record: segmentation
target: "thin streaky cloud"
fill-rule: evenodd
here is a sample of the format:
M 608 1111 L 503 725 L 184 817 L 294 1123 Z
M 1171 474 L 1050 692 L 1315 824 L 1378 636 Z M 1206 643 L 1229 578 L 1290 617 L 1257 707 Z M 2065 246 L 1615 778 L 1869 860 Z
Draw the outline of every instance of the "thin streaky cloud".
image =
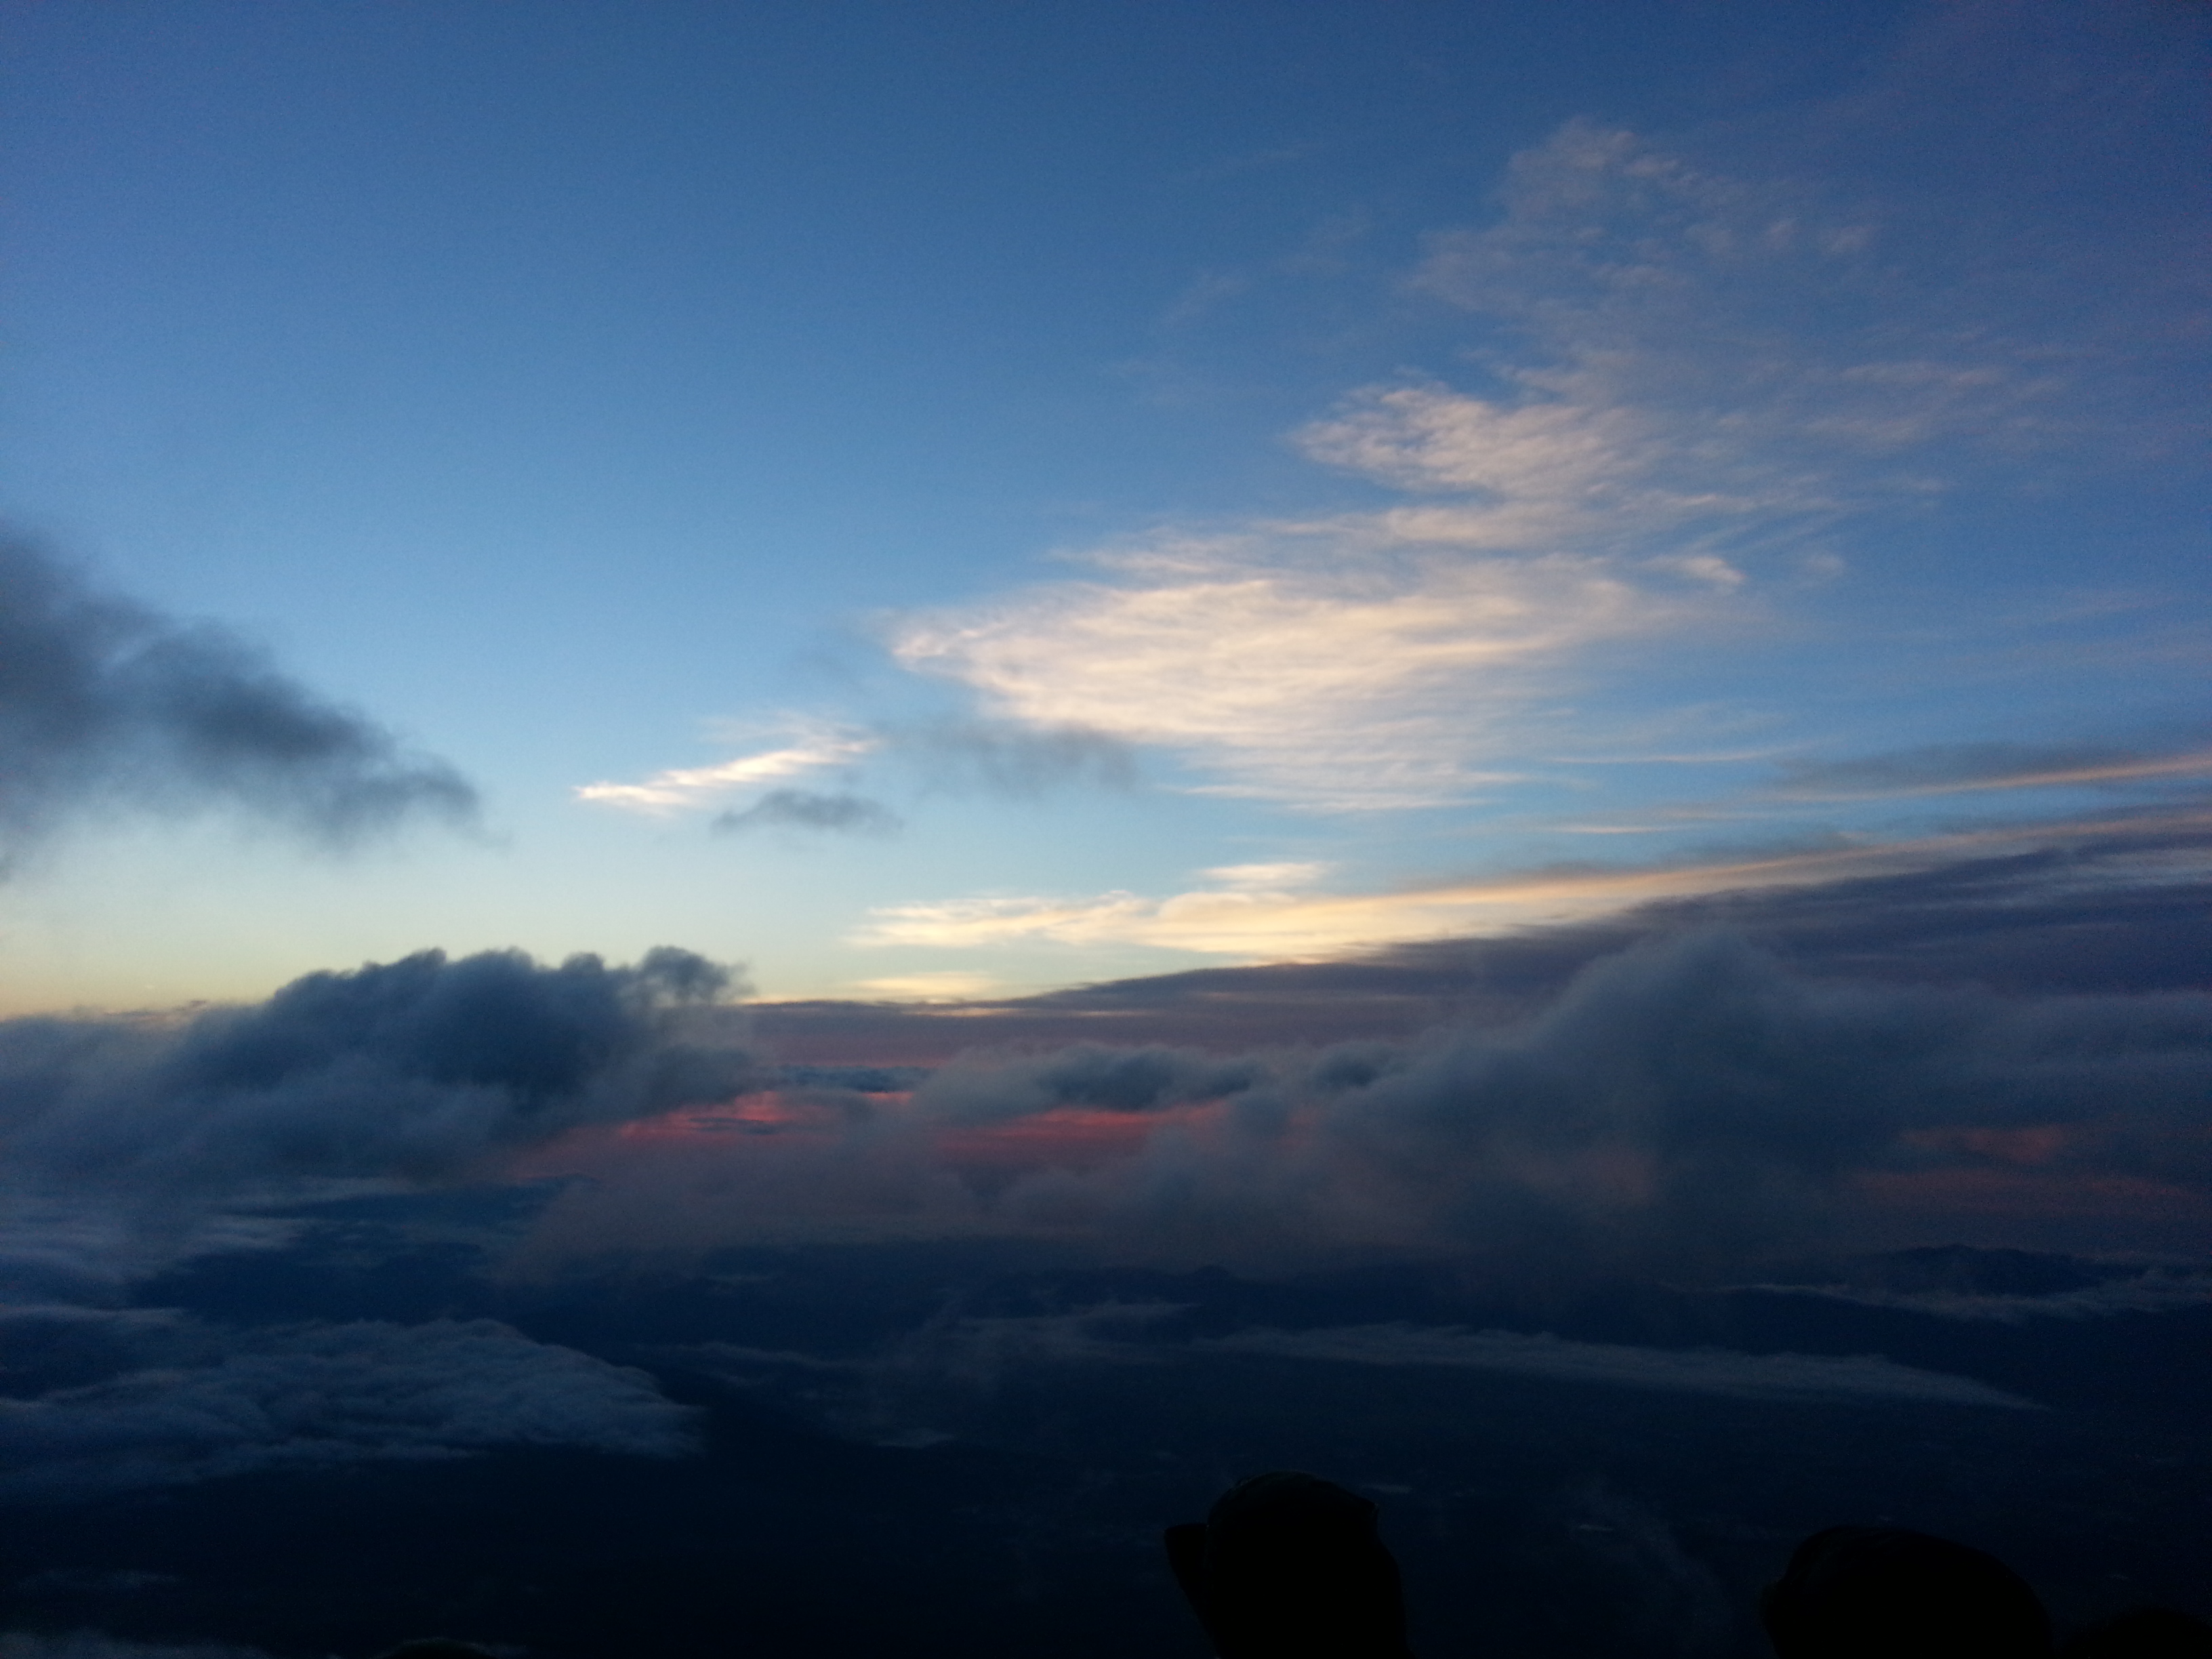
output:
M 1212 867 L 1200 872 L 1212 880 L 1233 889 L 1265 890 L 1310 886 L 1326 874 L 1331 866 L 1326 863 L 1309 861 L 1287 861 L 1269 863 L 1254 863 Z
M 829 729 L 799 734 L 799 740 L 783 747 L 709 766 L 665 770 L 637 783 L 597 782 L 575 787 L 577 799 L 649 812 L 661 812 L 696 806 L 741 788 L 854 763 L 879 746 L 881 739 L 867 734 Z
M 2212 774 L 2212 749 L 2152 756 L 2096 750 L 2037 750 L 2022 745 L 1989 744 L 1926 748 L 1856 760 L 1798 764 L 1790 768 L 1778 794 L 1787 799 L 1816 801 L 1905 798 L 1964 793 L 2111 785 L 2200 777 Z
M 1395 1367 L 1440 1367 L 1545 1377 L 1553 1380 L 1770 1400 L 1889 1399 L 2018 1409 L 2040 1409 L 2034 1402 L 1968 1377 L 1919 1370 L 1872 1355 L 1835 1357 L 1790 1352 L 1761 1354 L 1714 1349 L 1675 1350 L 1577 1341 L 1553 1335 L 1399 1325 L 1379 1325 L 1294 1331 L 1260 1328 L 1193 1344 L 1204 1352 Z
M 766 828 L 882 836 L 896 833 L 902 826 L 901 819 L 881 803 L 848 793 L 827 793 L 783 788 L 771 791 L 744 810 L 724 811 L 710 822 L 709 830 L 717 834 L 731 834 Z
M 1390 943 L 1490 933 L 1542 922 L 1590 920 L 1649 902 L 1918 871 L 1964 857 L 2037 851 L 2073 842 L 2148 835 L 2200 835 L 2212 825 L 2212 812 L 2182 813 L 1983 829 L 1882 843 L 1870 842 L 1706 862 L 1649 865 L 1625 869 L 1547 871 L 1376 894 L 1339 894 L 1215 888 L 1154 898 L 1120 890 L 1091 897 L 994 896 L 881 907 L 853 937 L 860 945 L 969 948 L 1034 941 L 1079 945 L 1132 944 L 1253 960 L 1324 957 Z

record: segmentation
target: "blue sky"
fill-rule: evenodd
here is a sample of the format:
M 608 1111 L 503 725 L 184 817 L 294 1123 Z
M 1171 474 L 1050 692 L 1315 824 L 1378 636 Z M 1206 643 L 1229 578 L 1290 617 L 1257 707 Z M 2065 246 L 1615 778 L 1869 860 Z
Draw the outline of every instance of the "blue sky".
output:
M 15 847 L 0 898 L 0 1008 L 255 996 L 296 974 L 436 946 L 630 957 L 661 942 L 743 963 L 768 996 L 985 994 L 1210 963 L 1273 960 L 1595 914 L 1654 896 L 1826 878 L 2202 818 L 2212 744 L 2206 720 L 2207 15 L 2184 5 L 839 5 L 8 4 L 1 510 L 101 588 L 243 635 L 291 676 L 471 779 L 480 814 L 340 848 L 249 814 L 99 796 Z

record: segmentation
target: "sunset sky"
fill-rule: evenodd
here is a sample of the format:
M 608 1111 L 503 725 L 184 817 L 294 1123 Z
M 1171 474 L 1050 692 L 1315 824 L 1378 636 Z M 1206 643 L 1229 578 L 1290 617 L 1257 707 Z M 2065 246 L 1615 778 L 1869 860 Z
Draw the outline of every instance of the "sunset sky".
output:
M 2160 0 L 0 0 L 0 1659 L 313 1659 L 443 1632 L 536 1659 L 793 1654 L 1194 1659 L 1209 1650 L 1159 1545 L 1243 1474 L 1304 1468 L 1376 1498 L 1424 1653 L 1770 1659 L 1759 1595 L 1814 1528 L 1880 1519 L 1989 1549 L 2035 1587 L 2062 1636 L 2145 1602 L 2207 1616 L 2203 1370 L 2212 1327 L 2212 6 Z
M 36 568 L 177 640 L 210 623 L 317 706 L 350 710 L 400 793 L 369 834 L 191 772 L 138 787 L 129 732 L 4 822 L 0 1008 L 133 1007 L 261 994 L 298 973 L 436 947 L 632 957 L 663 942 L 743 964 L 765 996 L 967 997 L 1595 916 L 1650 898 L 1895 872 L 2139 830 L 2202 831 L 2212 767 L 2206 675 L 2207 13 L 2185 5 L 1163 4 L 1106 6 L 405 4 L 7 4 L 4 507 Z

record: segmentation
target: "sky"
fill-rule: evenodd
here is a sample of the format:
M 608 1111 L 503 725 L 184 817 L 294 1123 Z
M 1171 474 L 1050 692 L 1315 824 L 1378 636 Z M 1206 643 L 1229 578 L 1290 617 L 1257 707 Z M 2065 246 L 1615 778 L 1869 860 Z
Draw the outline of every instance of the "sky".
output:
M 2206 15 L 2187 5 L 1506 6 L 660 6 L 647 18 L 570 4 L 91 5 L 7 6 L 4 472 L 14 655 L 59 666 L 12 684 L 0 1006 L 16 1012 L 258 998 L 299 974 L 438 948 L 630 959 L 665 944 L 740 965 L 763 998 L 975 999 L 1199 967 L 1296 960 L 1605 915 L 1655 898 L 1846 878 L 2203 822 L 2207 302 Z
M 291 1659 L 447 1632 L 516 1652 L 1097 1654 L 1203 1652 L 1158 1546 L 1238 1474 L 1299 1466 L 1382 1500 L 1421 1649 L 1762 1659 L 1756 1593 L 1814 1527 L 1866 1519 L 1975 1541 L 2019 1567 L 2066 1631 L 2148 1601 L 2206 1615 L 2203 1362 L 2212 1308 L 2212 727 L 2206 711 L 2212 10 L 2183 0 L 1046 4 L 0 0 L 0 1659 Z

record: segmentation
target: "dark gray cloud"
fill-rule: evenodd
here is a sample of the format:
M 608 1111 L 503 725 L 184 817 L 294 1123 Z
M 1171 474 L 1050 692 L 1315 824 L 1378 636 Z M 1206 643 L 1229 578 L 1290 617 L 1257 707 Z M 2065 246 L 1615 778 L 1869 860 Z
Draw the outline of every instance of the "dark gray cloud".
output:
M 444 1181 L 585 1123 L 621 1121 L 736 1094 L 758 1076 L 726 995 L 730 973 L 688 951 L 662 947 L 627 968 L 582 955 L 548 968 L 514 951 L 452 959 L 431 951 L 391 963 L 305 975 L 258 1005 L 208 1010 L 176 1020 L 42 1018 L 0 1021 L 0 1132 L 11 1154 L 4 1182 L 21 1220 L 3 1241 L 20 1269 L 56 1270 L 70 1260 L 127 1259 L 134 1233 L 157 1224 L 181 1242 L 230 1208 L 334 1181 Z
M 969 792 L 1029 799 L 1066 787 L 1131 787 L 1137 769 L 1127 745 L 1101 732 L 1078 725 L 1036 727 L 972 719 L 931 721 L 878 727 L 887 750 L 920 768 L 932 787 L 954 793 Z
M 0 532 L 0 859 L 79 812 L 118 802 L 161 812 L 234 807 L 331 845 L 344 845 L 422 816 L 466 823 L 477 806 L 474 788 L 446 763 L 405 752 L 393 735 L 362 716 L 328 702 L 272 666 L 257 649 L 216 626 L 183 623 L 98 590 L 27 541 Z
M 859 794 L 817 793 L 793 789 L 779 789 L 768 793 L 749 808 L 724 811 L 711 821 L 710 829 L 718 835 L 772 828 L 886 836 L 902 827 L 898 817 L 881 804 Z
M 2033 1403 L 1975 1380 L 1903 1365 L 1877 1356 L 1838 1357 L 1789 1353 L 1755 1354 L 1710 1348 L 1682 1350 L 1577 1341 L 1548 1334 L 1391 1324 L 1293 1331 L 1257 1328 L 1195 1344 L 1202 1351 L 1359 1364 L 1449 1368 L 1748 1399 L 1814 1400 L 1865 1398 L 1923 1401 L 2014 1408 L 2027 1408 Z
M 1267 1068 L 1252 1058 L 1222 1060 L 1196 1051 L 1159 1047 L 1120 1048 L 1085 1042 L 1042 1055 L 983 1052 L 963 1054 L 920 1085 L 914 1102 L 925 1114 L 951 1121 L 982 1123 L 1072 1107 L 1135 1113 L 1243 1093 L 1267 1076 Z
M 440 1321 L 407 1328 L 374 1321 L 228 1331 L 181 1317 L 33 1309 L 0 1316 L 0 1334 L 35 1341 L 40 1323 L 116 1328 L 100 1334 L 131 1361 L 102 1376 L 0 1403 L 0 1498 L 73 1499 L 120 1488 L 175 1484 L 276 1468 L 323 1467 L 371 1460 L 446 1457 L 507 1445 L 565 1445 L 641 1455 L 678 1455 L 692 1449 L 690 1411 L 665 1399 L 645 1374 L 529 1338 L 493 1320 Z
M 2032 1182 L 2031 1206 L 2097 1206 L 2102 1188 L 2134 1190 L 2125 1224 L 2179 1240 L 2212 1200 L 2212 997 L 2194 992 L 2009 995 L 1984 987 L 1813 977 L 1729 931 L 1651 938 L 1583 967 L 1560 992 L 1510 1024 L 1447 1024 L 1413 1036 L 1229 1054 L 1102 1043 L 963 1054 L 918 1086 L 909 1112 L 870 1113 L 831 1129 L 705 1151 L 643 1149 L 550 1207 L 535 1251 L 680 1248 L 769 1237 L 1006 1235 L 1075 1240 L 1110 1255 L 1170 1261 L 1297 1265 L 1395 1251 L 1457 1256 L 1516 1284 L 1656 1273 L 1705 1284 L 1752 1275 L 1779 1257 L 1849 1241 L 1868 1224 L 1867 1182 L 1919 1183 L 1925 1226 L 1990 1226 L 1989 1180 Z M 1131 1113 L 1133 1134 L 1102 1152 L 1037 1134 L 996 1152 L 974 1137 L 1071 1105 Z M 1201 1121 L 1170 1112 L 1149 1129 L 1139 1115 L 1210 1101 Z M 1946 1211 L 1945 1180 L 1984 1182 Z

